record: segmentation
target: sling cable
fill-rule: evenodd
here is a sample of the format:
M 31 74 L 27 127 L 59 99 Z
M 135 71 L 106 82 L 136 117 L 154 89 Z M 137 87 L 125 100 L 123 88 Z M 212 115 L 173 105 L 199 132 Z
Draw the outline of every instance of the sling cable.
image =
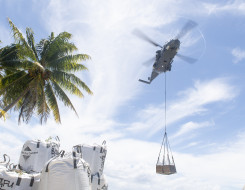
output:
M 166 122 L 167 118 L 166 109 L 167 100 L 166 96 L 167 92 L 166 87 L 166 72 L 165 75 L 165 121 L 164 134 L 160 150 L 158 158 L 156 165 L 156 172 L 157 174 L 170 175 L 176 173 L 176 169 L 174 160 L 170 146 L 167 135 L 167 127 Z M 162 150 L 163 148 L 163 152 Z

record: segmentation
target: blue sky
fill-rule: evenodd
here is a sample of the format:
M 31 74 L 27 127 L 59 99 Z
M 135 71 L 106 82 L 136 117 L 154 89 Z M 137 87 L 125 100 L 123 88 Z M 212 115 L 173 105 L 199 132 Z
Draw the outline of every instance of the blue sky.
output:
M 79 47 L 79 52 L 89 54 L 93 59 L 85 64 L 89 68 L 89 72 L 78 74 L 93 89 L 94 95 L 81 100 L 75 97 L 71 97 L 79 114 L 79 118 L 61 104 L 62 120 L 62 125 L 56 125 L 51 116 L 46 125 L 40 126 L 37 119 L 33 118 L 29 124 L 17 125 L 17 116 L 15 112 L 9 112 L 7 121 L 0 121 L 0 130 L 2 138 L 0 138 L 0 154 L 6 153 L 10 155 L 13 161 L 17 162 L 22 145 L 26 139 L 44 139 L 56 135 L 60 136 L 62 148 L 70 152 L 72 145 L 84 143 L 92 144 L 107 141 L 108 153 L 105 165 L 105 173 L 110 189 L 124 190 L 147 189 L 161 190 L 166 189 L 198 189 L 203 190 L 210 189 L 219 190 L 242 189 L 245 184 L 245 148 L 245 121 L 244 117 L 245 107 L 244 95 L 245 44 L 244 36 L 245 30 L 245 4 L 243 0 L 227 1 L 201 1 L 187 0 L 183 1 L 157 0 L 152 1 L 142 0 L 107 1 L 59 0 L 42 1 L 32 0 L 0 0 L 0 39 L 3 46 L 13 42 L 7 20 L 7 16 L 24 32 L 26 27 L 30 27 L 34 30 L 37 43 L 42 38 L 49 36 L 52 31 L 56 33 L 67 31 L 73 34 L 73 42 Z M 187 64 L 176 57 L 173 62 L 172 71 L 167 73 L 167 126 L 169 138 L 175 160 L 178 173 L 171 176 L 163 176 L 155 174 L 155 166 L 164 130 L 164 73 L 155 79 L 151 85 L 142 84 L 138 82 L 139 78 L 146 79 L 151 72 L 151 66 L 146 67 L 141 64 L 154 56 L 157 49 L 136 37 L 131 32 L 136 28 L 141 29 L 159 43 L 163 44 L 175 36 L 188 19 L 194 20 L 199 26 L 183 39 L 180 49 L 180 53 L 200 59 L 194 64 Z

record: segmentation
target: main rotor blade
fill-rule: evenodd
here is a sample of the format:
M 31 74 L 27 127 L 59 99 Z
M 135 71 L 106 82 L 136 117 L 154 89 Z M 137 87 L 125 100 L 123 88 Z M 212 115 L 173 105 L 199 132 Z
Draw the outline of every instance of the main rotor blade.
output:
M 148 66 L 153 65 L 154 61 L 155 61 L 155 57 L 152 58 L 142 63 L 144 66 Z
M 183 60 L 187 62 L 192 64 L 196 62 L 197 60 L 197 59 L 186 56 L 180 54 L 176 54 L 176 56 L 177 56 Z
M 179 33 L 176 37 L 176 39 L 179 39 L 183 37 L 194 28 L 197 26 L 197 23 L 191 20 L 189 20 L 183 27 Z
M 162 47 L 162 46 L 152 40 L 142 32 L 140 30 L 136 29 L 133 31 L 133 34 L 137 35 L 138 37 L 154 45 L 155 46 L 163 48 Z

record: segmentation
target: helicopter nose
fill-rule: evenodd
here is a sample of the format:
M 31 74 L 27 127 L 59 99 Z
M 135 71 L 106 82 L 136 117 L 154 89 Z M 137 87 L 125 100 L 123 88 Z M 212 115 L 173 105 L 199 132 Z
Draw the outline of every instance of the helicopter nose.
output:
M 176 38 L 175 43 L 176 45 L 180 45 L 180 41 L 177 39 Z
M 177 40 L 175 40 L 175 47 L 178 48 L 179 48 L 180 44 L 180 42 L 177 38 Z

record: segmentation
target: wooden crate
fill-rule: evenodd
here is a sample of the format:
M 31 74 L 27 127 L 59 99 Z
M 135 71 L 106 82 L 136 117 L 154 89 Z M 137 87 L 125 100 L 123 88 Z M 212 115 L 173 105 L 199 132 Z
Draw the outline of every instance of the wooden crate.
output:
M 161 174 L 168 175 L 176 173 L 176 169 L 175 165 L 156 165 L 156 173 Z

